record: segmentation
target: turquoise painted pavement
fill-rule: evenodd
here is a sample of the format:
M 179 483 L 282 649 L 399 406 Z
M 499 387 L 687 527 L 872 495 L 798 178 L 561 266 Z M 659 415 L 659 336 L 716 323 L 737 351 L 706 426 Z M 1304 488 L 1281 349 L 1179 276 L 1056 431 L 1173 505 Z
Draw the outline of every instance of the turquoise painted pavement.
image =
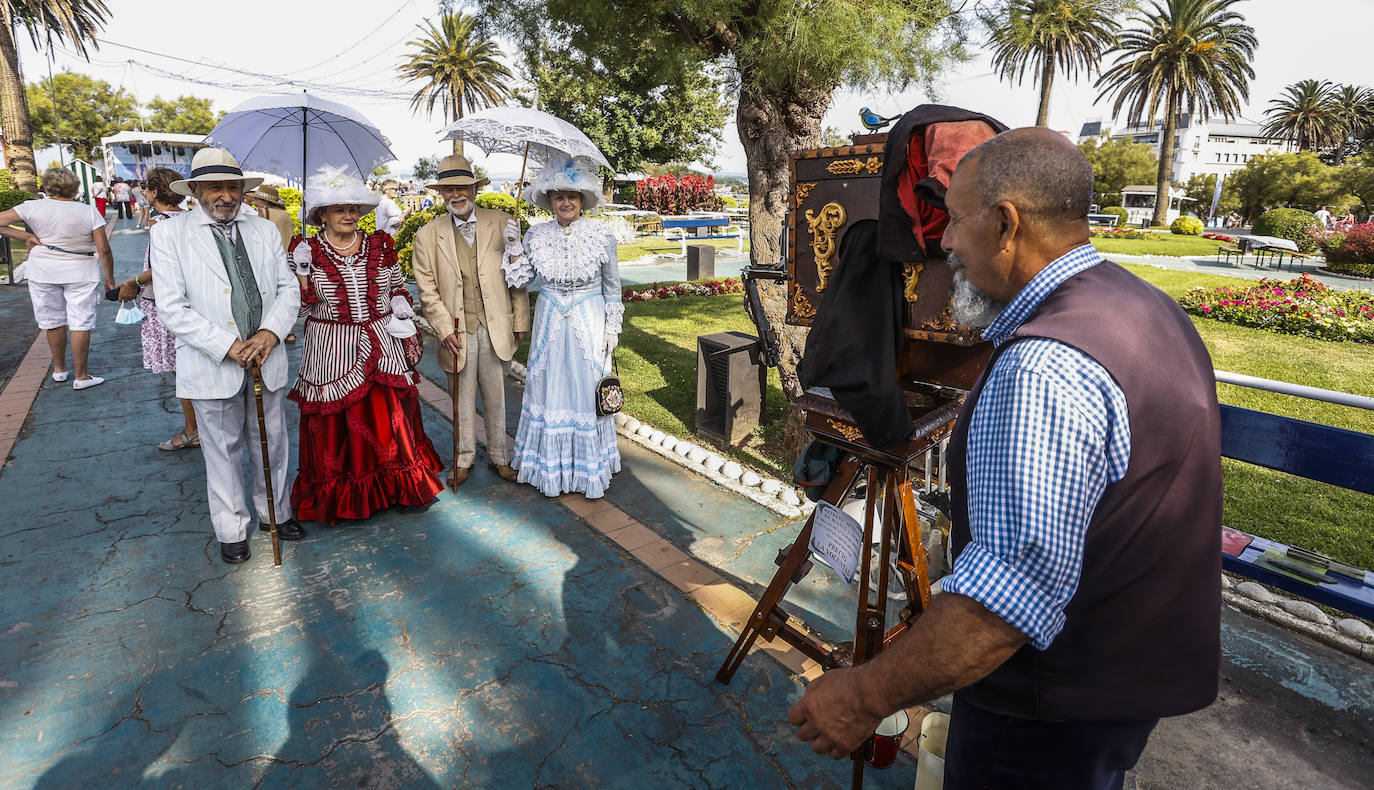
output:
M 209 526 L 200 452 L 161 453 L 154 445 L 177 431 L 181 417 L 170 379 L 141 370 L 137 327 L 117 327 L 106 302 L 93 341 L 91 369 L 108 383 L 81 393 L 46 379 L 0 479 L 0 554 L 5 590 L 0 602 L 0 786 L 7 788 L 152 787 L 826 788 L 848 786 L 848 765 L 819 758 L 797 740 L 785 717 L 801 686 L 769 656 L 753 655 L 728 687 L 711 680 L 734 638 L 679 592 L 560 505 L 528 487 L 501 482 L 480 463 L 460 493 L 445 492 L 429 513 L 404 516 L 391 513 L 331 530 L 307 523 L 308 538 L 284 545 L 284 565 L 274 569 L 265 533 L 252 536 L 253 559 L 241 567 L 223 564 Z M 723 533 L 762 534 L 781 520 L 698 480 L 651 466 L 647 452 L 626 448 L 626 471 L 612 487 L 612 501 L 658 529 L 704 532 L 712 520 Z M 0 288 L 0 335 L 6 338 L 5 379 L 34 334 L 24 289 Z M 121 279 L 137 270 L 145 235 L 122 229 L 113 236 Z M 910 787 L 913 768 L 904 756 L 897 769 L 868 773 L 869 788 Z M 426 427 L 447 464 L 449 423 L 426 408 Z

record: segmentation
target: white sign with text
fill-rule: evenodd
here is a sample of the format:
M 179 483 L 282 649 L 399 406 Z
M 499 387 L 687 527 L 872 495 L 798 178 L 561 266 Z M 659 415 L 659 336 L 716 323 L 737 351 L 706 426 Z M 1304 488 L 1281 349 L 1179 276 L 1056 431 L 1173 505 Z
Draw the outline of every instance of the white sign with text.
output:
M 834 571 L 846 585 L 852 586 L 857 570 L 863 542 L 863 528 L 859 522 L 839 508 L 822 500 L 815 511 L 809 548 L 823 563 Z

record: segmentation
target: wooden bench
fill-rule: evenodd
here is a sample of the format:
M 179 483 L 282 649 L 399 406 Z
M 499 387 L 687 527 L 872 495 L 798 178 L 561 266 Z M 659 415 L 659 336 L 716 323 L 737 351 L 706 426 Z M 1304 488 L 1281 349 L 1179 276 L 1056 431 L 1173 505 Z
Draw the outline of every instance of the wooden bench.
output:
M 1221 456 L 1374 496 L 1374 435 L 1361 433 L 1222 404 Z M 1365 619 L 1374 619 L 1374 573 L 1349 566 L 1318 554 L 1239 531 L 1223 528 L 1223 569 Z
M 1243 262 L 1246 251 L 1237 246 L 1219 246 L 1217 252 L 1217 259 L 1229 265 L 1231 257 L 1236 257 L 1238 266 Z
M 725 217 L 699 216 L 670 216 L 662 218 L 663 239 L 670 241 L 679 241 L 681 245 L 680 257 L 686 256 L 688 242 L 708 240 L 733 239 L 737 241 L 737 253 L 742 254 L 743 234 L 740 225 L 731 225 L 729 219 Z M 699 232 L 705 230 L 704 234 Z

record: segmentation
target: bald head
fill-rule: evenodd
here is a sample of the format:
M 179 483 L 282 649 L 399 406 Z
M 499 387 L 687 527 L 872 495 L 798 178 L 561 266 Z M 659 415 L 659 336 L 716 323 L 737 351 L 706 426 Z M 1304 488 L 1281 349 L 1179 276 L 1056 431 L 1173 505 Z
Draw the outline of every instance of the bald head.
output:
M 1063 135 L 1042 127 L 1029 127 L 1009 131 L 989 139 L 968 152 L 959 163 L 956 173 L 969 180 L 970 191 L 985 205 L 994 205 L 1004 201 L 1013 204 L 1026 223 L 1036 226 L 1039 232 L 1052 236 L 1071 231 L 1079 232 L 1085 227 L 1093 193 L 1093 173 L 1090 163 L 1078 148 Z

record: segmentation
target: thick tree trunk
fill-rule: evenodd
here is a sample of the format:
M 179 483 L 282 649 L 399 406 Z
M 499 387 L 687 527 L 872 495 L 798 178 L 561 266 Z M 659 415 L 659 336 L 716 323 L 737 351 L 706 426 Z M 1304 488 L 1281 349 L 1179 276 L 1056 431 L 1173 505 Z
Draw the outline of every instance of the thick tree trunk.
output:
M 455 122 L 462 119 L 463 115 L 463 111 L 459 95 L 456 90 L 451 92 L 451 98 Z M 453 139 L 452 153 L 456 155 L 464 155 L 464 142 L 460 139 Z
M 746 155 L 750 191 L 751 263 L 770 264 L 783 260 L 780 242 L 789 191 L 789 156 L 796 149 L 820 146 L 823 115 L 830 104 L 833 88 L 805 88 L 790 86 L 785 90 L 768 90 L 752 85 L 749 73 L 742 73 L 740 96 L 737 109 L 737 130 Z M 780 338 L 782 354 L 780 373 L 782 386 L 789 399 L 801 395 L 796 369 L 803 353 L 806 329 L 784 324 L 788 299 L 785 283 L 763 283 L 760 287 L 764 310 Z M 799 410 L 789 409 L 785 438 L 789 449 L 799 449 L 804 437 Z
M 9 20 L 2 20 L 0 24 L 0 130 L 3 130 L 5 159 L 13 187 L 36 194 L 38 190 L 37 175 L 32 144 L 32 134 L 26 95 L 12 28 Z
M 1163 126 L 1157 174 L 1157 185 L 1156 202 L 1151 225 L 1168 225 L 1167 217 L 1171 201 L 1170 194 L 1177 122 L 1174 94 L 1171 93 L 1165 100 L 1165 117 Z
M 1052 58 L 1045 57 L 1040 82 L 1040 100 L 1036 123 L 1036 126 L 1048 127 L 1048 118 L 1051 90 L 1055 72 L 1055 64 Z

